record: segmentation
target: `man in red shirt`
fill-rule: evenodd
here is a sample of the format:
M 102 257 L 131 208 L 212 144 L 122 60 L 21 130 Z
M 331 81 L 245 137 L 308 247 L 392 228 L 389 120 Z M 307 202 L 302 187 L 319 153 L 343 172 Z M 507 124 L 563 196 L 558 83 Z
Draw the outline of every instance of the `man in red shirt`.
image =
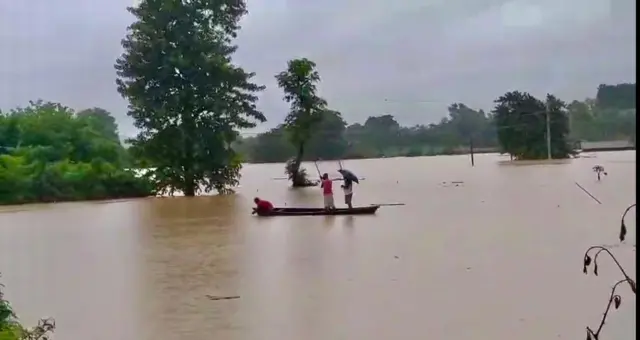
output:
M 274 208 L 274 206 L 270 202 L 265 200 L 261 200 L 261 199 L 257 197 L 253 199 L 256 204 L 256 206 L 254 209 L 254 213 L 259 213 L 257 214 L 263 213 L 267 213 L 271 212 Z
M 332 181 L 329 177 L 327 173 L 325 173 L 321 178 L 321 187 L 323 190 L 324 205 L 325 209 L 335 209 L 333 194 L 332 187 Z

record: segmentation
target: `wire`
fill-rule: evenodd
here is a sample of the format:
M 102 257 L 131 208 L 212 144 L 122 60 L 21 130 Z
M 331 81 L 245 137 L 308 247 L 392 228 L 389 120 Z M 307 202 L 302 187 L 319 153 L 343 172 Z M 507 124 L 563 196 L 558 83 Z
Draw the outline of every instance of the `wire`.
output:
M 240 135 L 247 138 L 255 137 L 269 133 L 271 135 L 276 135 L 284 133 L 284 131 L 274 131 L 276 128 L 269 129 L 271 130 L 260 132 L 241 132 Z M 433 129 L 431 126 L 433 124 L 437 128 L 442 123 L 430 123 L 428 124 L 418 124 L 411 126 L 402 126 L 399 128 L 403 129 L 422 128 L 426 130 Z M 518 127 L 528 126 L 532 124 L 526 123 L 515 124 L 509 125 L 505 125 L 497 127 L 492 123 L 489 125 L 493 125 L 496 130 Z M 546 114 L 547 110 L 542 110 L 540 111 L 530 112 L 520 111 L 515 113 L 519 113 L 519 116 L 538 115 Z M 557 121 L 557 117 L 553 117 L 556 115 L 552 115 L 550 118 L 550 122 L 553 123 Z M 353 131 L 349 133 L 352 135 L 354 134 L 357 135 L 361 133 L 366 133 L 361 131 L 357 133 Z M 492 119 L 493 115 L 484 117 L 489 121 Z M 364 125 L 360 123 L 354 123 L 346 126 L 348 127 L 357 124 Z M 567 116 L 569 116 L 568 112 L 562 112 Z M 373 117 L 381 117 L 379 116 L 370 116 Z M 389 113 L 390 116 L 394 114 Z

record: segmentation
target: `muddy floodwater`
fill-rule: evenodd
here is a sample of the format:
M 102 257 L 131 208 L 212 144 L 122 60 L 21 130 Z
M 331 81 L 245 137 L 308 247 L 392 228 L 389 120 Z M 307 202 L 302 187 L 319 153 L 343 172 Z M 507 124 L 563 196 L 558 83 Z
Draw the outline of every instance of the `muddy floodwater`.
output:
M 603 258 L 599 277 L 582 275 L 583 251 L 592 244 L 615 245 L 614 252 L 635 278 L 635 209 L 628 214 L 629 239 L 620 245 L 617 239 L 621 214 L 628 205 L 635 202 L 635 152 L 613 152 L 551 165 L 506 165 L 499 162 L 509 159 L 498 155 L 477 155 L 472 168 L 468 156 L 454 156 L 344 161 L 343 165 L 365 179 L 355 186 L 354 206 L 382 203 L 406 203 L 402 206 L 384 206 L 373 216 L 325 216 L 260 218 L 249 215 L 253 196 L 259 196 L 279 206 L 322 206 L 319 188 L 289 190 L 287 181 L 271 179 L 283 176 L 283 164 L 245 166 L 238 194 L 229 196 L 157 198 L 108 202 L 52 204 L 0 208 L 0 270 L 6 293 L 22 320 L 31 325 L 41 316 L 53 316 L 57 323 L 56 339 L 131 340 L 219 339 L 224 340 L 372 340 L 585 339 L 585 326 L 597 326 L 608 299 L 609 287 L 620 278 L 611 261 Z M 611 317 L 603 337 L 610 339 L 635 338 L 635 296 L 622 287 L 623 305 Z M 592 166 L 603 165 L 608 175 L 598 182 Z M 322 162 L 319 169 L 335 174 L 337 163 Z M 206 296 L 238 296 L 240 298 L 214 301 Z M 316 174 L 314 164 L 306 164 L 309 173 Z M 338 187 L 335 203 L 343 203 Z M 587 195 L 576 182 L 598 200 Z

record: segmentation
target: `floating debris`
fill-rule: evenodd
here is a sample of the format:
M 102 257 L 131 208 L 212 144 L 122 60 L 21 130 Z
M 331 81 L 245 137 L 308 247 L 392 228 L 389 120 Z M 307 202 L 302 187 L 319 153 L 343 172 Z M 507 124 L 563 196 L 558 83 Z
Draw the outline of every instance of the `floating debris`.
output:
M 447 187 L 456 186 L 454 187 L 464 186 L 464 181 L 452 181 L 448 182 L 444 181 L 440 184 L 443 187 Z
M 237 299 L 241 297 L 239 296 L 217 296 L 207 295 L 205 296 L 211 300 L 224 300 Z

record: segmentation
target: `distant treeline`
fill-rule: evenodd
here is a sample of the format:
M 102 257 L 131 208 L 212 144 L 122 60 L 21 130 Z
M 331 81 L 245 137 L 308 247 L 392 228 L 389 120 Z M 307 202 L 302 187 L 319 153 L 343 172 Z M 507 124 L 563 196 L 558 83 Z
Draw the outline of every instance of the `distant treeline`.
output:
M 399 124 L 392 115 L 371 116 L 363 124 L 357 123 L 348 125 L 339 112 L 328 110 L 324 113 L 322 120 L 314 130 L 305 148 L 304 160 L 323 159 L 370 158 L 400 156 L 417 156 L 461 153 L 468 152 L 471 143 L 478 152 L 500 150 L 495 117 L 495 109 L 487 113 L 480 109 L 473 109 L 462 103 L 456 103 L 449 106 L 447 117 L 442 118 L 439 123 L 406 127 Z M 597 90 L 596 97 L 563 104 L 562 111 L 567 117 L 569 129 L 568 137 L 570 141 L 632 140 L 635 144 L 635 95 L 636 85 L 634 84 L 600 85 Z M 255 136 L 238 140 L 235 147 L 244 157 L 246 161 L 258 163 L 269 162 L 283 162 L 295 156 L 297 150 L 288 139 L 287 132 L 282 125 L 269 131 Z

